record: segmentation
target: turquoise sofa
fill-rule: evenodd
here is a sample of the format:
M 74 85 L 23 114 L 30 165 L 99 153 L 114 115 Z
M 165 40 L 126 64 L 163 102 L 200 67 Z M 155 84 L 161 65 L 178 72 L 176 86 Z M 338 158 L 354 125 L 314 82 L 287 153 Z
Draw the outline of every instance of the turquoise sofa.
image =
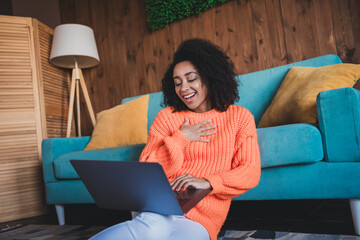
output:
M 352 88 L 344 88 L 321 92 L 317 98 L 317 107 L 319 119 L 319 125 L 301 123 L 258 129 L 258 139 L 262 163 L 262 173 L 260 182 L 257 187 L 234 199 L 234 201 L 249 200 L 315 199 L 349 199 L 353 214 L 356 233 L 359 234 L 360 222 L 360 98 L 360 92 Z M 81 159 L 131 161 L 137 161 L 144 146 L 144 144 L 98 150 L 82 151 L 89 141 L 91 137 L 75 137 L 73 138 L 57 138 L 44 140 L 42 144 L 42 158 L 47 204 L 55 204 L 60 225 L 65 223 L 64 208 L 65 204 L 88 203 L 93 203 L 93 200 L 69 162 L 70 159 Z M 252 73 L 237 76 L 236 79 L 239 83 L 240 100 L 236 104 L 248 108 L 254 116 L 257 124 L 271 102 L 291 66 L 310 66 L 315 67 L 341 63 L 340 57 L 334 55 L 327 55 L 319 57 Z M 150 94 L 148 114 L 148 131 L 156 115 L 162 108 L 162 92 Z M 124 103 L 135 98 L 123 99 Z

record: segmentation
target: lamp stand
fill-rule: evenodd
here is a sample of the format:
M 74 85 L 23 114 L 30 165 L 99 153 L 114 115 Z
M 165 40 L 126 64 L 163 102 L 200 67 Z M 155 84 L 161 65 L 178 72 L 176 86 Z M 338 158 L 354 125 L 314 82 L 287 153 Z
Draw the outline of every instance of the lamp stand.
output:
M 77 67 L 79 66 L 75 62 L 75 67 L 72 72 L 71 88 L 70 93 L 69 109 L 68 113 L 67 128 L 66 137 L 70 137 L 72 121 L 75 94 L 76 92 L 76 102 L 77 108 L 76 110 L 77 114 L 77 118 L 78 136 L 81 136 L 81 131 L 80 110 L 80 106 L 79 89 L 81 85 L 81 87 L 85 100 L 90 116 L 93 126 L 95 126 L 96 122 L 95 116 L 91 103 L 88 93 L 87 89 L 81 69 Z

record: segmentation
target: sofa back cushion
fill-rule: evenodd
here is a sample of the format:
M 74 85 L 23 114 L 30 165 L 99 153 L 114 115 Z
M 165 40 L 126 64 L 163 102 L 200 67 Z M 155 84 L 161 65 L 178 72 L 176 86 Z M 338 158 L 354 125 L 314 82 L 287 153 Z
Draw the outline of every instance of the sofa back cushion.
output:
M 260 121 L 264 113 L 270 104 L 272 100 L 277 92 L 287 73 L 292 66 L 317 67 L 341 63 L 341 59 L 336 55 L 326 55 L 302 61 L 260 71 L 255 72 L 237 76 L 236 78 L 239 83 L 239 92 L 240 100 L 234 104 L 242 106 L 246 108 L 254 115 L 256 124 L 257 126 Z
M 100 149 L 84 151 L 80 151 L 70 152 L 62 155 L 54 159 L 53 165 L 54 169 L 54 174 L 57 179 L 79 179 L 79 177 L 75 170 L 71 165 L 70 160 L 74 159 L 79 160 L 96 160 L 119 161 L 138 161 L 139 158 L 142 151 L 146 144 L 135 144 L 133 145 L 103 149 Z
M 302 61 L 264 70 L 246 74 L 237 76 L 235 77 L 239 84 L 239 92 L 240 100 L 234 103 L 246 108 L 254 115 L 256 124 L 260 122 L 262 116 L 267 108 L 270 104 L 290 68 L 294 66 L 317 67 L 341 63 L 341 59 L 336 55 L 325 55 L 322 56 Z M 161 91 L 156 93 L 151 93 L 149 98 L 148 119 L 148 131 L 158 112 L 165 107 L 163 104 L 163 95 Z M 139 96 L 132 97 L 123 99 L 122 103 L 124 103 L 139 97 Z

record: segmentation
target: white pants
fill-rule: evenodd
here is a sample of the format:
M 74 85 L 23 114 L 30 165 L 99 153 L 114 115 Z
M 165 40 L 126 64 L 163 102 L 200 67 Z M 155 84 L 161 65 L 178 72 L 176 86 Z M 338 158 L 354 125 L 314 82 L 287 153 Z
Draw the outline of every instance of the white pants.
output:
M 183 216 L 163 215 L 147 212 L 140 213 L 135 213 L 134 219 L 109 227 L 89 239 L 92 240 L 185 240 L 209 240 L 209 235 L 206 229 L 200 224 L 191 220 L 190 220 Z

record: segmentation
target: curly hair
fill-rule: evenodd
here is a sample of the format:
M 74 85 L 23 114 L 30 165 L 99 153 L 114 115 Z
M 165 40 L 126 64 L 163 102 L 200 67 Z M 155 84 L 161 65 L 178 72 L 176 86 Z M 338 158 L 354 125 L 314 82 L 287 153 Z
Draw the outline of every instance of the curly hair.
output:
M 177 111 L 189 110 L 185 103 L 178 97 L 175 91 L 175 87 L 173 77 L 173 72 L 176 64 L 186 61 L 189 61 L 197 71 L 208 90 L 208 97 L 210 100 L 212 108 L 214 108 L 220 111 L 226 111 L 229 106 L 238 100 L 238 85 L 235 79 L 234 65 L 230 58 L 217 46 L 207 40 L 201 39 L 190 39 L 181 43 L 174 55 L 173 62 L 171 63 L 162 80 L 162 90 L 164 97 L 164 105 L 173 107 Z

